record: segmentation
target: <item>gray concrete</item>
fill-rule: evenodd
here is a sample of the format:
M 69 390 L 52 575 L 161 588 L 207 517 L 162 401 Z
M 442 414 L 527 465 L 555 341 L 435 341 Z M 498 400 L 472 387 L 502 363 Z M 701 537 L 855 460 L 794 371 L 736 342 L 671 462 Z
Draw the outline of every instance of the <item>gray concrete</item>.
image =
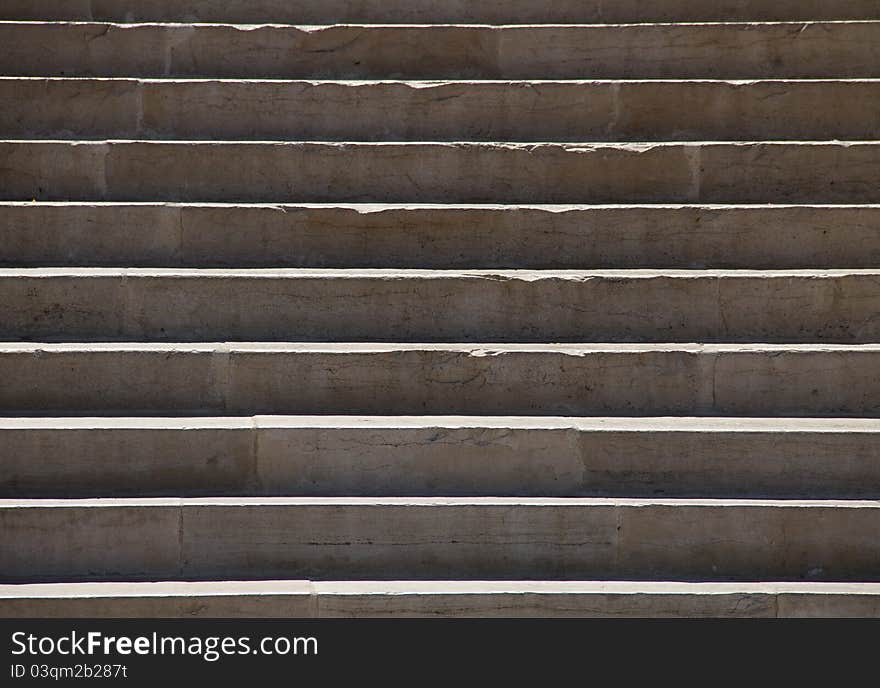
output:
M 880 585 L 873 583 L 714 583 L 574 581 L 329 581 L 290 580 L 286 581 L 253 581 L 146 583 L 65 583 L 0 585 L 0 618 L 33 617 L 84 618 L 143 617 L 226 617 L 324 618 L 372 617 L 632 617 L 711 617 L 746 618 L 880 616 Z
M 361 79 L 378 78 L 440 79 L 749 78 L 770 77 L 805 78 L 880 77 L 880 21 L 842 22 L 493 26 L 486 25 L 382 26 L 337 25 L 333 26 L 68 23 L 0 23 L 0 73 L 12 76 L 179 76 Z
M 880 497 L 880 421 L 873 419 L 598 418 L 456 417 L 259 416 L 219 418 L 0 418 L 0 495 L 7 497 L 47 497 L 200 495 L 223 496 L 515 495 L 530 496 L 679 496 Z
M 0 22 L 0 341 L 0 388 L 0 616 L 880 616 L 880 461 L 880 231 L 880 13 L 875 0 L 601 2 L 280 0 L 7 1 L 0 17 L 178 20 L 191 23 Z
M 34 20 L 47 19 L 130 21 L 191 21 L 249 23 L 264 21 L 319 24 L 343 22 L 363 23 L 390 22 L 437 23 L 580 23 L 670 21 L 788 20 L 846 19 L 876 19 L 880 14 L 874 0 L 779 0 L 771 3 L 764 0 L 664 0 L 646 4 L 640 0 L 616 0 L 610 3 L 599 0 L 555 0 L 551 3 L 536 3 L 530 0 L 448 0 L 441 3 L 431 0 L 390 0 L 367 2 L 360 0 L 311 0 L 292 3 L 288 0 L 191 0 L 184 5 L 175 0 L 139 0 L 135 3 L 112 0 L 5 0 L 0 11 L 1 18 Z
M 408 141 L 470 140 L 477 141 L 607 141 L 879 139 L 880 133 L 880 80 L 658 81 L 439 81 L 435 82 L 399 81 L 146 80 L 124 79 L 0 78 L 0 138 L 153 139 Z
M 461 143 L 175 142 L 120 141 L 100 142 L 0 141 L 0 197 L 6 200 L 121 200 L 378 202 L 623 203 L 663 202 L 876 203 L 880 186 L 880 142 L 617 143 L 563 144 Z
M 617 415 L 880 416 L 880 345 L 662 344 L 319 344 L 266 343 L 224 344 L 40 344 L 8 343 L 0 345 L 0 410 L 8 415 L 61 414 L 69 415 L 244 414 L 262 413 L 331 414 Z
M 78 507 L 69 501 L 44 502 L 29 500 L 0 502 L 0 579 L 21 581 L 62 580 L 95 576 L 127 580 L 151 578 L 148 571 L 161 572 L 164 577 L 177 575 L 180 562 L 180 547 L 177 541 L 180 530 L 179 499 L 154 499 L 146 501 L 126 503 L 110 500 L 98 500 Z
M 561 342 L 815 342 L 868 343 L 880 340 L 880 270 L 731 271 L 666 271 L 644 270 L 606 271 L 485 271 L 266 269 L 233 270 L 73 268 L 0 269 L 0 339 L 40 341 L 220 341 Z
M 758 269 L 813 268 L 876 268 L 880 263 L 880 206 L 672 206 L 628 205 L 621 206 L 423 205 L 413 204 L 289 205 L 0 202 L 0 265 L 11 267 L 38 266 L 224 267 L 451 268 L 735 268 Z
M 0 500 L 0 579 L 9 582 L 41 581 L 296 578 L 351 579 L 491 579 L 770 580 L 875 581 L 880 579 L 880 501 L 681 500 L 584 498 L 261 498 L 85 500 Z

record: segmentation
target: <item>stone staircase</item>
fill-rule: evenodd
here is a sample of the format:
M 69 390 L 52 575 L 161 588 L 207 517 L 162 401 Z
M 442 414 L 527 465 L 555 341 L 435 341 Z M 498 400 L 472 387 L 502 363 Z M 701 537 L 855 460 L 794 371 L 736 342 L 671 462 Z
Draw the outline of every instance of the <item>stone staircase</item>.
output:
M 880 615 L 880 82 L 880 5 L 874 0 L 455 1 L 379 0 L 3 0 L 0 11 L 0 308 L 0 616 L 341 616 L 472 615 L 729 616 Z

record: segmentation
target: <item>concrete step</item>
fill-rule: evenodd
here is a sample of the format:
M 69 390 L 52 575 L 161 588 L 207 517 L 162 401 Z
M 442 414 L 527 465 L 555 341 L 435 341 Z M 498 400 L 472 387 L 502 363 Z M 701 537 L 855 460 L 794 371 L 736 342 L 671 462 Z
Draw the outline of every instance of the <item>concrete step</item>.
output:
M 0 618 L 102 618 L 125 617 L 150 618 L 258 618 L 455 617 L 594 617 L 741 618 L 864 617 L 880 615 L 880 583 L 826 583 L 806 582 L 750 583 L 619 581 L 336 581 L 284 580 L 280 581 L 241 581 L 126 583 L 59 583 L 0 585 Z
M 270 269 L 0 268 L 0 339 L 39 341 L 179 341 L 591 342 L 810 342 L 868 343 L 880 340 L 880 270 L 725 271 L 719 270 L 525 271 Z
M 343 140 L 374 141 L 438 140 L 507 141 L 799 140 L 844 139 L 880 139 L 880 80 L 652 81 L 357 81 L 185 80 L 95 79 L 0 77 L 0 138 Z
M 296 578 L 337 579 L 506 579 L 753 580 L 880 581 L 880 501 L 833 500 L 685 500 L 586 498 L 271 498 L 0 500 L 0 546 L 3 552 L 0 577 L 5 582 L 128 580 Z
M 135 3 L 116 0 L 3 0 L 0 17 L 10 19 L 39 20 L 160 21 L 183 21 L 253 23 L 276 22 L 321 24 L 342 22 L 363 23 L 457 23 L 466 22 L 505 24 L 558 22 L 569 23 L 756 20 L 877 19 L 880 15 L 875 0 L 779 0 L 769 3 L 764 0 L 729 0 L 711 2 L 706 0 L 664 0 L 647 4 L 639 0 L 620 0 L 610 3 L 599 0 L 555 0 L 551 3 L 536 3 L 529 0 L 474 0 L 440 3 L 430 0 L 384 0 L 380 2 L 364 2 L 360 0 L 311 0 L 293 3 L 288 0 L 191 0 L 184 5 L 175 0 L 139 0 Z
M 801 22 L 733 23 L 491 26 L 487 25 L 333 25 L 317 26 L 206 24 L 130 24 L 58 22 L 0 22 L 0 74 L 19 76 L 171 76 L 377 79 L 382 78 L 440 79 L 753 78 L 769 77 L 804 78 L 880 77 L 880 21 Z
M 722 268 L 771 269 L 800 268 L 876 268 L 880 263 L 880 206 L 651 206 L 392 205 L 374 204 L 330 205 L 255 205 L 229 204 L 0 202 L 0 266 L 45 266 L 408 268 L 529 268 L 533 269 Z
M 334 414 L 611 415 L 880 416 L 880 345 L 664 344 L 308 344 L 304 343 L 176 344 L 38 344 L 8 343 L 0 345 L 0 410 L 6 415 L 168 415 Z
M 0 198 L 7 200 L 87 200 L 388 202 L 605 203 L 763 203 L 871 203 L 877 201 L 880 184 L 880 142 L 603 143 L 571 144 L 451 143 L 178 142 L 122 141 L 96 142 L 41 141 L 0 141 Z
M 119 418 L 0 418 L 0 495 L 7 497 L 232 496 L 491 496 L 665 496 L 877 498 L 880 494 L 880 421 L 875 419 L 721 418 L 600 418 L 452 416 L 259 416 L 255 417 Z

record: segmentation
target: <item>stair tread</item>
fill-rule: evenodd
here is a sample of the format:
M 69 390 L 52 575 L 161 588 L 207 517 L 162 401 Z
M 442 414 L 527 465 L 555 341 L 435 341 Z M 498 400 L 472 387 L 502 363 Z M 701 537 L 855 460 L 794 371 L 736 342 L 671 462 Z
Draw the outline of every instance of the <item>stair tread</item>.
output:
M 745 594 L 854 594 L 880 596 L 880 582 L 693 582 L 671 581 L 606 581 L 532 580 L 527 581 L 465 580 L 340 581 L 326 580 L 253 580 L 249 581 L 182 581 L 45 583 L 0 584 L 0 600 L 27 597 L 64 598 L 158 596 L 268 595 L 423 595 L 446 594 L 466 595 L 479 594 L 617 594 L 632 595 L 651 594 L 690 595 Z
M 340 497 L 154 497 L 56 498 L 0 499 L 0 509 L 44 508 L 48 509 L 137 508 L 165 507 L 184 508 L 217 507 L 239 508 L 260 507 L 320 507 L 325 506 L 442 508 L 475 507 L 568 507 L 572 508 L 609 507 L 633 508 L 646 507 L 728 507 L 734 509 L 762 508 L 787 509 L 880 509 L 880 500 L 858 499 L 828 499 L 680 498 L 564 497 L 360 497 L 344 496 Z
M 600 432 L 781 433 L 880 433 L 880 418 L 737 417 L 675 416 L 650 417 L 510 416 L 450 415 L 400 416 L 316 415 L 262 415 L 251 416 L 200 416 L 180 417 L 98 416 L 0 417 L 0 430 L 66 430 L 89 429 L 113 430 L 144 429 L 166 430 L 227 429 L 236 430 L 304 428 L 311 429 L 359 428 L 364 429 L 453 428 L 484 428 L 552 430 L 574 429 L 585 432 Z
M 714 498 L 600 497 L 536 497 L 470 496 L 466 497 L 374 496 L 297 496 L 265 496 L 249 497 L 231 496 L 227 497 L 110 497 L 88 498 L 0 498 L 0 510 L 44 509 L 55 510 L 185 509 L 192 510 L 219 509 L 246 510 L 250 509 L 291 510 L 318 508 L 389 509 L 395 513 L 398 508 L 458 510 L 463 508 L 488 509 L 516 507 L 538 509 L 577 509 L 581 510 L 616 509 L 638 510 L 642 508 L 735 510 L 803 510 L 820 509 L 873 510 L 880 509 L 880 499 L 834 499 Z M 298 537 L 309 537 L 304 532 Z
M 139 85 L 146 84 L 172 88 L 188 85 L 241 85 L 256 84 L 282 88 L 294 86 L 329 86 L 352 87 L 400 86 L 417 91 L 424 91 L 451 86 L 458 86 L 479 89 L 490 89 L 499 87 L 526 87 L 530 85 L 544 85 L 576 89 L 593 86 L 656 87 L 671 85 L 688 85 L 758 87 L 762 86 L 857 85 L 871 86 L 880 84 L 880 77 L 851 77 L 846 75 L 833 77 L 755 77 L 751 78 L 673 77 L 651 79 L 634 77 L 622 78 L 513 78 L 483 79 L 465 78 L 410 79 L 393 77 L 353 79 L 320 77 L 312 78 L 228 77 L 195 76 L 183 77 L 41 75 L 0 75 L 0 84 L 28 83 L 41 84 L 76 84 L 82 86 L 109 84 Z
M 774 343 L 645 343 L 494 343 L 490 342 L 460 343 L 378 342 L 266 342 L 244 341 L 240 342 L 0 342 L 0 354 L 91 352 L 168 352 L 179 351 L 185 353 L 237 352 L 272 353 L 381 353 L 399 351 L 443 351 L 467 353 L 479 357 L 508 353 L 551 353 L 575 356 L 593 353 L 639 353 L 662 352 L 702 353 L 707 354 L 745 352 L 766 353 L 789 352 L 812 352 L 869 353 L 880 352 L 880 343 L 849 344 L 809 343 L 778 344 Z
M 16 200 L 0 199 L 0 208 L 104 208 L 108 209 L 141 208 L 201 208 L 269 210 L 294 209 L 338 209 L 349 210 L 362 214 L 399 210 L 428 211 L 502 211 L 535 210 L 551 213 L 586 211 L 649 211 L 699 209 L 720 211 L 729 210 L 776 211 L 790 209 L 832 210 L 837 209 L 880 209 L 880 203 L 867 202 L 861 203 L 696 203 L 461 203 L 457 202 L 441 203 L 411 202 L 283 202 L 279 203 L 257 202 L 179 201 L 91 200 Z
M 130 22 L 99 20 L 76 20 L 54 19 L 32 20 L 0 19 L 0 25 L 40 26 L 45 25 L 76 26 L 109 26 L 124 29 L 158 27 L 229 28 L 239 31 L 251 31 L 261 28 L 291 28 L 320 31 L 336 28 L 385 28 L 394 29 L 423 28 L 478 28 L 490 30 L 552 28 L 574 29 L 589 28 L 612 29 L 618 27 L 653 27 L 773 26 L 783 25 L 798 29 L 813 25 L 868 25 L 880 23 L 880 19 L 873 17 L 858 19 L 778 20 L 725 20 L 701 21 L 588 22 L 572 23 L 537 22 L 529 23 L 434 22 L 420 23 L 360 22 L 299 23 L 291 22 L 250 22 L 242 23 L 215 21 L 211 22 L 175 21 L 146 21 Z
M 614 269 L 454 269 L 380 268 L 201 268 L 57 267 L 24 267 L 20 268 L 0 267 L 0 278 L 159 278 L 163 277 L 197 279 L 221 278 L 258 279 L 339 279 L 464 280 L 471 278 L 518 280 L 530 282 L 542 280 L 630 279 L 634 280 L 664 277 L 677 279 L 728 278 L 772 279 L 777 278 L 836 278 L 849 276 L 880 277 L 880 269 L 868 268 L 813 268 L 791 269 L 728 269 L 706 268 L 672 269 L 642 268 Z

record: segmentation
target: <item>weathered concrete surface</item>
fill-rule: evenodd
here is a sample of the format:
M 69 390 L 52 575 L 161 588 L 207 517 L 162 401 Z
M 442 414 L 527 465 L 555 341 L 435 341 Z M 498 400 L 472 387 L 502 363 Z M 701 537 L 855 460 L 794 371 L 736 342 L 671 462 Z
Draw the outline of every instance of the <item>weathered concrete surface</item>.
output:
M 672 496 L 877 497 L 880 493 L 880 421 L 871 419 L 596 418 L 458 417 L 261 416 L 220 418 L 8 418 L 0 420 L 0 495 L 8 497 L 174 496 L 370 496 L 517 495 L 526 496 Z
M 63 583 L 0 585 L 0 618 L 191 617 L 219 618 L 252 617 L 298 618 L 344 617 L 567 617 L 717 617 L 740 618 L 880 616 L 880 585 L 873 583 L 697 583 L 637 581 L 539 581 L 517 582 L 493 581 L 267 581 L 123 583 Z
M 66 581 L 56 586 L 0 586 L 0 615 L 287 616 L 441 615 L 880 616 L 880 559 L 877 441 L 880 436 L 880 344 L 878 326 L 880 170 L 880 15 L 867 2 L 762 3 L 751 0 L 584 3 L 458 2 L 366 3 L 197 0 L 183 8 L 168 1 L 60 0 L 54 18 L 189 12 L 187 19 L 307 21 L 458 21 L 539 22 L 544 26 L 312 26 L 0 22 L 0 140 L 0 163 L 1 196 L 0 235 L 0 337 L 76 340 L 67 344 L 0 343 L 0 465 L 0 553 L 0 581 Z M 782 17 L 787 23 L 560 25 L 551 22 L 650 21 Z M 0 13 L 47 12 L 41 0 L 24 9 L 13 0 Z M 810 21 L 850 15 L 876 21 Z M 742 583 L 669 583 L 669 579 Z
M 718 2 L 703 0 L 663 0 L 646 5 L 640 0 L 616 0 L 612 3 L 595 0 L 555 0 L 551 3 L 536 3 L 529 0 L 450 0 L 440 3 L 430 0 L 385 0 L 381 2 L 364 2 L 360 0 L 314 0 L 292 3 L 288 0 L 191 0 L 184 5 L 174 0 L 139 0 L 135 4 L 116 0 L 5 0 L 0 11 L 1 18 L 30 20 L 185 21 L 249 23 L 268 21 L 292 23 L 478 23 L 508 24 L 525 23 L 569 23 L 764 20 L 875 19 L 879 16 L 876 3 L 872 0 L 782 0 L 770 3 L 765 0 L 726 0 Z
M 437 578 L 698 580 L 702 579 L 872 581 L 880 579 L 880 501 L 656 500 L 561 498 L 263 498 L 84 500 L 0 500 L 0 546 L 3 552 L 0 577 L 7 582 L 40 581 L 278 578 L 427 579 Z M 131 551 L 137 539 L 138 565 L 123 554 Z
M 487 271 L 264 269 L 235 270 L 69 268 L 0 269 L 0 339 L 48 341 L 197 341 L 602 342 L 811 342 L 868 343 L 880 340 L 880 270 L 733 271 L 667 271 L 645 270 L 607 271 Z
M 620 203 L 663 202 L 876 203 L 880 186 L 880 142 L 812 142 L 528 144 L 448 143 L 183 142 L 118 141 L 102 142 L 0 141 L 0 195 L 4 200 L 247 201 L 379 202 Z
M 657 81 L 439 81 L 371 81 L 169 80 L 36 78 L 0 78 L 0 138 L 152 139 L 407 141 L 544 141 L 805 140 L 837 139 L 862 140 L 880 139 L 880 80 Z
M 314 584 L 307 581 L 181 582 L 16 584 L 0 586 L 0 618 L 32 617 L 53 618 L 191 618 L 195 617 L 258 618 L 306 618 L 315 616 Z
M 179 568 L 180 546 L 177 540 L 180 530 L 179 499 L 157 499 L 128 503 L 101 499 L 77 506 L 66 500 L 49 501 L 29 500 L 0 502 L 0 579 L 17 581 L 60 580 L 87 577 L 130 580 L 150 579 L 149 570 L 165 577 L 174 577 Z
M 490 26 L 486 25 L 383 26 L 333 25 L 328 26 L 69 23 L 0 23 L 0 73 L 12 76 L 183 76 L 371 79 L 375 78 L 450 79 L 718 78 L 799 77 L 880 77 L 880 21 L 845 22 Z
M 428 268 L 735 268 L 758 269 L 861 267 L 874 269 L 880 262 L 880 206 L 683 206 L 629 205 L 619 206 L 421 205 L 417 204 L 283 205 L 0 202 L 0 264 L 8 267 L 39 266 L 247 267 Z
M 224 344 L 39 344 L 7 343 L 0 346 L 0 410 L 7 414 L 152 415 L 159 413 L 199 415 L 272 413 L 323 414 L 625 415 L 880 416 L 880 345 L 664 344 L 312 344 L 268 343 Z
M 880 595 L 875 584 L 817 583 L 680 583 L 641 581 L 611 582 L 526 582 L 522 583 L 447 581 L 435 583 L 409 582 L 314 582 L 318 616 L 346 617 L 371 616 L 415 617 L 428 616 L 530 617 L 535 616 L 694 618 L 750 618 L 847 616 L 870 617 L 880 615 Z
M 252 494 L 261 482 L 255 457 L 258 439 L 254 436 L 255 419 L 197 418 L 182 419 L 166 418 L 120 419 L 106 418 L 30 419 L 0 418 L 0 463 L 3 467 L 0 490 L 3 496 L 107 496 Z

